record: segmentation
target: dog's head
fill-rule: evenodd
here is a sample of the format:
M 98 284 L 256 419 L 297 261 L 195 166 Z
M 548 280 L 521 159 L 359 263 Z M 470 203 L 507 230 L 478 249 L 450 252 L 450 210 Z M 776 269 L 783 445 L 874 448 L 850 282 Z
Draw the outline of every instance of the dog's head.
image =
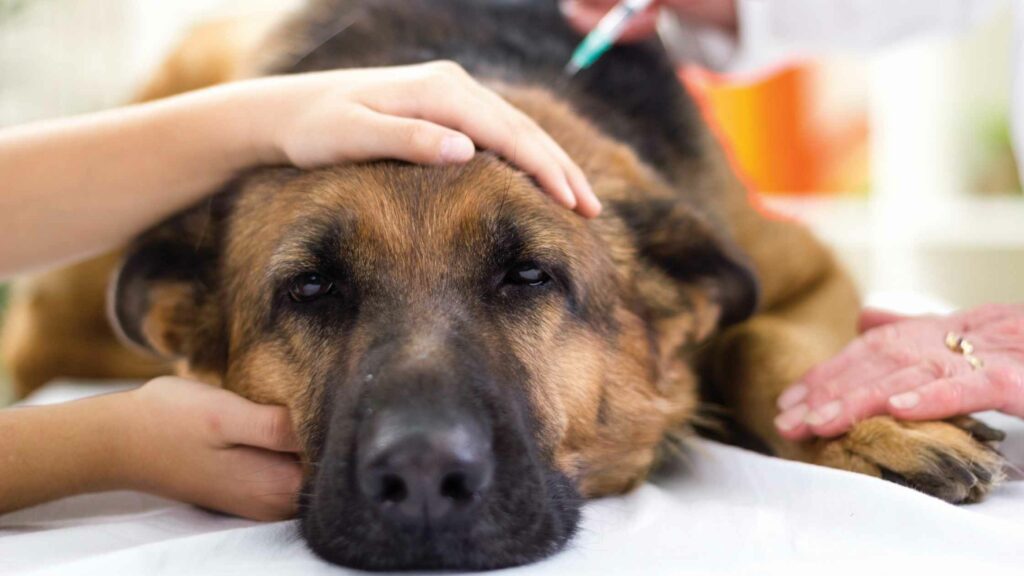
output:
M 274 169 L 252 174 L 219 197 L 149 232 L 130 248 L 113 289 L 112 310 L 125 337 L 184 365 L 188 373 L 260 401 L 289 406 L 304 444 L 308 475 L 301 503 L 302 531 L 313 550 L 333 562 L 363 568 L 489 568 L 526 563 L 558 550 L 577 526 L 581 498 L 624 491 L 644 479 L 667 432 L 686 424 L 696 404 L 696 389 L 687 354 L 719 325 L 746 317 L 756 305 L 756 285 L 733 247 L 651 175 L 635 165 L 626 177 L 603 176 L 596 184 L 607 205 L 604 216 L 591 222 L 555 206 L 528 178 L 492 156 L 482 155 L 464 167 L 430 168 L 387 162 L 312 171 Z

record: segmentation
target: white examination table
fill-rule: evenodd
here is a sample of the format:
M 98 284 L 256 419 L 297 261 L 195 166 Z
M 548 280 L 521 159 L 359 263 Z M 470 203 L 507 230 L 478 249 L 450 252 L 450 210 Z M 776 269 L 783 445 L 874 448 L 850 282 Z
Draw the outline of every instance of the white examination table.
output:
M 566 576 L 589 574 L 681 575 L 686 574 L 898 574 L 1024 574 L 1024 483 L 1017 472 L 982 504 L 956 507 L 899 486 L 869 477 L 770 458 L 708 441 L 697 441 L 685 464 L 627 496 L 588 503 L 579 533 L 566 550 L 543 562 L 507 571 L 512 574 Z M 0 575 L 45 574 L 109 576 L 163 574 L 178 576 L 202 574 L 275 575 L 352 574 L 322 562 L 306 549 L 293 522 L 261 524 L 209 513 L 186 505 L 134 493 L 113 493 L 73 498 L 0 517 Z M 1009 432 L 1003 451 L 1019 467 L 1024 469 L 1024 421 L 986 413 L 985 420 Z M 43 389 L 32 401 L 53 402 L 110 389 L 101 386 L 55 385 Z

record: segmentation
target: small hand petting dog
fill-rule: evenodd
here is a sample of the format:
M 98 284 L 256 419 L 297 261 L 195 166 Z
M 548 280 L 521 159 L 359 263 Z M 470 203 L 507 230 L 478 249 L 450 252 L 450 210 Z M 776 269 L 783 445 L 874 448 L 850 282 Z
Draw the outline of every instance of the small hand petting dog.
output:
M 17 470 L 16 474 L 0 474 L 0 514 L 77 493 L 130 489 L 144 491 L 255 520 L 277 520 L 293 516 L 303 473 L 296 454 L 300 450 L 286 407 L 259 405 L 226 390 L 179 378 L 162 377 L 134 390 L 50 406 L 17 408 L 0 411 L 0 446 L 5 470 Z
M 292 164 L 301 168 L 378 159 L 395 159 L 424 164 L 466 163 L 474 157 L 476 145 L 496 152 L 532 176 L 554 200 L 586 217 L 595 217 L 601 208 L 580 168 L 534 121 L 475 80 L 455 63 L 434 62 L 403 67 L 334 71 L 237 82 L 155 102 L 81 117 L 16 127 L 0 133 L 0 170 L 5 185 L 0 202 L 5 240 L 0 256 L 0 278 L 97 254 L 120 245 L 162 219 L 189 206 L 249 168 L 262 165 Z
M 532 176 L 557 203 L 594 218 L 601 209 L 582 172 L 555 141 L 525 115 L 450 62 L 436 62 L 412 66 L 326 72 L 246 81 L 98 114 L 13 128 L 0 132 L 0 172 L 4 185 L 0 200 L 0 278 L 85 258 L 118 246 L 164 218 L 196 202 L 250 167 L 291 163 L 300 168 L 377 159 L 395 159 L 424 164 L 468 163 L 478 146 L 496 152 Z M 9 409 L 0 412 L 0 456 L 4 468 L 19 474 L 0 474 L 0 513 L 78 493 L 117 489 L 139 489 L 248 518 L 267 520 L 292 517 L 301 477 L 297 445 L 286 408 L 257 405 L 230 392 L 176 378 L 160 378 L 135 390 L 53 406 Z

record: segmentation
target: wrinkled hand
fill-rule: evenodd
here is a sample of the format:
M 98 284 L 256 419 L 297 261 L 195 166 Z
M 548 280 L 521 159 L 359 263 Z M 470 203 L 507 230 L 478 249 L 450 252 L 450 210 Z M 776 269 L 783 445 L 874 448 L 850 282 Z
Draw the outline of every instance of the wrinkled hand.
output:
M 494 151 L 534 177 L 552 199 L 588 218 L 599 214 L 601 206 L 582 171 L 568 155 L 534 120 L 476 81 L 456 63 L 441 61 L 409 66 L 331 71 L 261 79 L 245 83 L 253 91 L 257 142 L 270 142 L 270 150 L 261 154 L 268 162 L 287 162 L 306 169 L 336 163 L 392 158 L 422 164 L 448 164 L 469 162 L 478 146 Z
M 621 42 L 631 42 L 646 39 L 656 34 L 657 12 L 659 8 L 674 10 L 680 19 L 698 24 L 715 26 L 725 30 L 735 30 L 737 23 L 736 0 L 656 0 L 646 12 L 633 19 L 621 38 Z M 561 4 L 562 10 L 570 24 L 582 34 L 591 31 L 611 8 L 617 4 L 619 0 L 564 0 Z
M 302 470 L 295 453 L 300 450 L 287 409 L 283 407 L 259 405 L 225 390 L 179 378 L 168 377 L 156 379 L 128 394 L 132 396 L 121 417 L 128 422 L 127 449 L 124 459 L 130 481 L 130 487 L 255 520 L 279 520 L 293 516 L 302 479 Z
M 812 369 L 796 384 L 779 396 L 778 405 L 783 412 L 776 418 L 776 427 L 784 437 L 797 441 L 813 436 L 834 436 L 846 431 L 853 423 L 875 415 L 888 414 L 907 420 L 932 420 L 987 410 L 996 410 L 1024 418 L 1024 305 L 987 305 L 946 317 L 932 316 L 909 318 L 867 309 L 861 317 L 861 337 L 849 345 L 836 357 Z M 946 334 L 953 332 L 974 346 L 973 355 L 984 363 L 975 369 L 962 354 L 950 350 L 945 343 Z

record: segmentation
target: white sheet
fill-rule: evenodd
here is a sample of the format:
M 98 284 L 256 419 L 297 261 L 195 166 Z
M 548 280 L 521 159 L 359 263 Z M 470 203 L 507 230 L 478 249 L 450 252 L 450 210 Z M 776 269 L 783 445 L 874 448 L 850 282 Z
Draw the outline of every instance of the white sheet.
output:
M 863 476 L 766 457 L 708 441 L 697 441 L 686 462 L 627 496 L 588 503 L 580 533 L 565 551 L 540 563 L 511 570 L 515 574 L 565 576 L 580 574 L 783 574 L 806 573 L 842 574 L 870 570 L 885 574 L 903 570 L 944 574 L 966 569 L 971 574 L 1024 574 L 1024 484 L 1018 474 L 979 505 L 956 507 L 887 482 Z M 127 574 L 246 574 L 348 574 L 346 570 L 323 563 L 304 547 L 293 522 L 262 524 L 208 513 L 189 506 L 135 493 L 112 493 L 73 498 L 0 517 L 0 574 L 118 575 Z M 1010 433 L 1003 452 L 1021 469 L 1024 462 L 1024 422 L 989 413 L 984 419 Z M 50 386 L 32 399 L 36 403 L 61 401 L 110 387 Z

